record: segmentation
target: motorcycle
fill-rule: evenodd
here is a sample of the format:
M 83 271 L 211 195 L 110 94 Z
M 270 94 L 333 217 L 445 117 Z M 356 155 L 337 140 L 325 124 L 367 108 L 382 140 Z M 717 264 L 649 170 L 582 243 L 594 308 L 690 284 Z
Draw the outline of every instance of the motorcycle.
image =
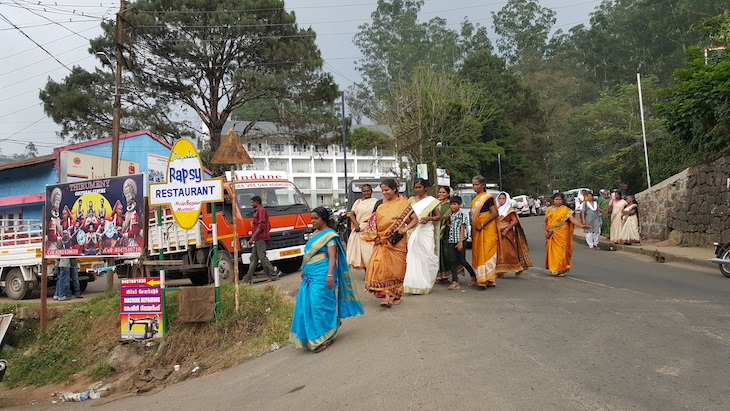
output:
M 715 242 L 715 252 L 716 258 L 712 258 L 707 261 L 719 264 L 720 272 L 726 277 L 730 278 L 730 242 L 724 243 L 719 243 Z

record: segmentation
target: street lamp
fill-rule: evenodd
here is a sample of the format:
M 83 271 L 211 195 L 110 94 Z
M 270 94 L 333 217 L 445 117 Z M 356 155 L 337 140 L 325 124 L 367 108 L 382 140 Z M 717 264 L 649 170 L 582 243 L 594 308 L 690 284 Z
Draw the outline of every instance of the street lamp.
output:
M 121 87 L 122 74 L 120 50 L 117 47 L 117 54 L 115 76 L 114 103 L 113 106 L 112 137 L 111 171 L 111 176 L 117 176 L 118 172 L 119 148 L 120 127 L 121 113 L 121 97 L 119 91 Z M 96 55 L 100 60 L 104 66 L 112 67 L 111 61 L 105 52 L 97 52 Z

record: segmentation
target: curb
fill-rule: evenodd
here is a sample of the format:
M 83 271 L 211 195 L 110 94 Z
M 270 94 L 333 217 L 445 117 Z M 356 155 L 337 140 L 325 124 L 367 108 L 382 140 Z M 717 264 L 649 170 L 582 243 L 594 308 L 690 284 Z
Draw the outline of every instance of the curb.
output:
M 655 247 L 649 246 L 630 246 L 619 244 L 615 244 L 601 239 L 599 242 L 599 247 L 604 250 L 615 251 L 622 251 L 649 256 L 653 258 L 658 263 L 673 262 L 677 262 L 696 265 L 703 265 L 709 267 L 713 267 L 717 265 L 710 262 L 706 259 L 702 259 L 680 256 L 664 252 Z M 574 241 L 579 241 L 585 244 L 585 237 L 574 234 Z

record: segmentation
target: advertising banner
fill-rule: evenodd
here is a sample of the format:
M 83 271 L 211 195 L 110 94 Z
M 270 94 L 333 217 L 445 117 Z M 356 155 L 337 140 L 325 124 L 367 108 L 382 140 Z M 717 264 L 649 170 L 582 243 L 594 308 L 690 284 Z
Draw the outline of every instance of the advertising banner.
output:
M 442 186 L 450 186 L 450 174 L 449 170 L 440 168 L 436 168 L 437 180 L 437 185 Z
M 46 258 L 55 258 L 77 256 L 122 257 L 139 257 L 142 249 L 144 223 L 141 219 L 143 202 L 144 174 L 136 174 L 46 186 L 46 220 L 47 224 L 46 247 Z
M 223 180 L 219 178 L 206 179 L 200 158 L 194 144 L 186 139 L 179 139 L 174 144 L 170 154 L 164 183 L 149 183 L 149 206 L 169 205 L 172 211 L 176 222 L 182 229 L 191 229 L 198 221 L 202 203 L 209 202 L 223 201 Z
M 162 293 L 159 276 L 151 278 L 120 278 L 120 299 L 121 339 L 145 340 L 155 338 L 162 338 L 164 334 L 164 324 L 162 320 Z

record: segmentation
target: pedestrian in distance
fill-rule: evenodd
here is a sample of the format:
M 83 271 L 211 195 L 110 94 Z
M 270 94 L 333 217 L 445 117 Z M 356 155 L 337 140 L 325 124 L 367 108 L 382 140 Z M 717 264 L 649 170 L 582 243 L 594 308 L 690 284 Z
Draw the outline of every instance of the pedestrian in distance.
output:
M 373 252 L 373 243 L 363 239 L 363 233 L 367 226 L 368 221 L 373 212 L 377 199 L 372 197 L 373 190 L 371 185 L 367 184 L 363 184 L 361 190 L 363 197 L 354 202 L 350 215 L 351 224 L 353 228 L 351 233 L 347 242 L 347 255 L 349 266 L 353 268 L 365 268 Z
M 482 176 L 475 176 L 472 180 L 472 188 L 477 194 L 471 202 L 471 208 L 473 225 L 472 242 L 472 265 L 476 272 L 476 282 L 481 290 L 496 286 L 496 270 L 499 244 L 498 213 L 494 196 L 486 192 L 486 179 Z M 473 281 L 467 285 L 474 286 Z
M 374 212 L 369 221 L 364 236 L 366 240 L 374 242 L 373 253 L 368 263 L 366 273 L 365 288 L 366 292 L 384 294 L 381 307 L 389 308 L 402 302 L 403 284 L 406 268 L 407 242 L 405 238 L 410 223 L 417 224 L 419 220 L 413 216 L 413 211 L 407 198 L 398 193 L 398 183 L 392 179 L 385 179 L 381 184 L 383 199 L 379 201 Z
M 622 198 L 620 192 L 613 192 L 613 201 L 611 215 L 610 238 L 610 242 L 617 244 L 621 242 L 621 237 L 624 223 L 623 216 L 623 209 L 627 206 L 627 202 Z
M 60 258 L 58 261 L 58 273 L 56 281 L 56 286 L 55 291 L 53 297 L 54 300 L 63 301 L 67 300 L 71 295 L 70 285 L 69 281 L 70 277 L 70 258 Z
M 465 254 L 466 249 L 464 245 L 466 236 L 466 229 L 468 216 L 460 211 L 463 199 L 459 196 L 453 196 L 450 200 L 450 216 L 448 217 L 450 221 L 449 229 L 446 235 L 449 247 L 451 279 L 452 283 L 448 288 L 450 290 L 460 289 L 458 274 L 458 270 L 459 266 L 463 266 L 465 270 L 470 273 L 472 286 L 476 281 L 476 274 L 473 268 L 466 259 Z
M 440 186 L 438 192 L 438 198 L 440 202 L 439 209 L 441 217 L 436 237 L 439 244 L 439 266 L 436 283 L 449 283 L 451 279 L 451 271 L 450 267 L 451 263 L 449 236 L 449 224 L 451 212 L 450 194 L 451 190 L 449 186 Z
M 81 294 L 80 283 L 78 277 L 79 268 L 78 261 L 74 258 L 70 258 L 69 263 L 70 267 L 69 268 L 69 297 L 72 293 L 76 298 L 84 298 Z
M 497 277 L 503 278 L 505 272 L 515 272 L 515 276 L 519 277 L 525 269 L 532 266 L 532 261 L 530 256 L 526 237 L 516 210 L 510 205 L 511 199 L 508 193 L 504 192 L 499 192 L 497 199 L 497 204 L 499 216 L 499 224 L 500 246 L 498 251 L 497 268 Z
M 582 224 L 590 226 L 591 228 L 585 231 L 585 238 L 588 245 L 591 250 L 598 250 L 601 231 L 601 225 L 600 218 L 601 212 L 599 209 L 598 203 L 594 200 L 592 193 L 587 193 L 583 205 L 580 215 L 580 217 Z
M 622 211 L 622 215 L 623 222 L 622 231 L 620 237 L 620 241 L 627 245 L 636 244 L 640 244 L 640 239 L 639 212 L 638 205 L 633 195 L 628 195 L 626 198 L 626 205 Z
M 267 210 L 262 204 L 261 196 L 254 196 L 251 200 L 251 206 L 255 209 L 252 224 L 253 233 L 248 243 L 252 246 L 249 267 L 247 272 L 243 279 L 244 283 L 252 283 L 252 278 L 259 263 L 261 264 L 268 278 L 266 282 L 279 280 L 279 272 L 273 267 L 266 254 L 267 245 L 270 240 L 270 224 Z
M 600 195 L 597 201 L 599 210 L 601 214 L 601 227 L 600 231 L 602 235 L 608 238 L 610 237 L 611 215 L 611 209 L 612 201 L 610 193 L 604 189 L 600 189 Z
M 408 200 L 418 220 L 416 224 L 409 228 L 407 243 L 406 272 L 402 292 L 412 294 L 427 294 L 431 292 L 437 275 L 439 262 L 438 251 L 438 241 L 436 235 L 436 228 L 440 226 L 441 215 L 439 209 L 440 201 L 426 193 L 426 188 L 430 185 L 424 179 L 418 178 L 413 185 L 415 195 Z
M 329 347 L 333 341 L 339 328 L 341 319 L 363 314 L 364 312 L 350 274 L 346 254 L 340 238 L 335 230 L 327 224 L 331 219 L 331 212 L 323 207 L 317 207 L 311 213 L 311 222 L 315 231 L 305 245 L 302 270 L 302 279 L 297 296 L 290 331 L 290 341 L 297 349 L 304 348 L 317 353 Z
M 558 277 L 564 277 L 571 267 L 571 261 L 573 249 L 573 238 L 574 226 L 578 226 L 584 229 L 590 229 L 591 227 L 583 224 L 574 217 L 575 211 L 564 205 L 565 198 L 563 193 L 555 193 L 552 197 L 552 205 L 547 208 L 543 224 L 546 241 L 546 260 L 545 265 L 551 274 Z

